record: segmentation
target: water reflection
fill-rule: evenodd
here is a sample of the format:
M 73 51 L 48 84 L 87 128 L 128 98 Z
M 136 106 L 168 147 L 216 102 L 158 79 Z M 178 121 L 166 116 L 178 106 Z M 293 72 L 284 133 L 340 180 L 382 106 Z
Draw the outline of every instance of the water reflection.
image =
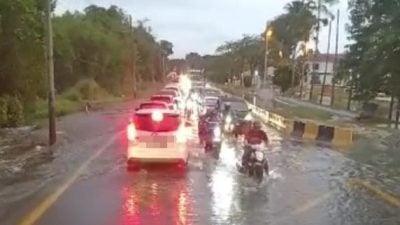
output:
M 171 175 L 167 173 L 162 173 L 147 175 L 142 175 L 134 180 L 128 185 L 123 188 L 121 192 L 123 203 L 121 215 L 120 225 L 165 225 L 169 224 L 174 225 L 191 225 L 193 221 L 191 217 L 193 211 L 192 206 L 193 201 L 191 198 L 187 185 L 187 180 L 180 178 L 168 177 Z

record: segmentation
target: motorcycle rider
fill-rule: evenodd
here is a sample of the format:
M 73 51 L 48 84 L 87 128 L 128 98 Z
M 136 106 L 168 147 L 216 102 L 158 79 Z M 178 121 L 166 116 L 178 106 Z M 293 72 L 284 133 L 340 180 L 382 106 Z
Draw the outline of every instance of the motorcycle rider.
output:
M 267 135 L 261 128 L 261 123 L 257 121 L 253 122 L 251 127 L 249 131 L 245 134 L 245 138 L 246 144 L 244 147 L 244 152 L 242 158 L 242 167 L 245 167 L 246 164 L 255 150 L 252 146 L 253 145 L 259 145 L 263 143 L 268 145 L 269 140 Z
M 217 109 L 208 109 L 206 113 L 200 117 L 199 122 L 199 127 L 198 132 L 199 130 L 199 136 L 201 143 L 209 137 L 209 135 L 211 135 L 208 123 L 211 121 L 217 121 L 219 116 L 217 111 L 215 110 Z

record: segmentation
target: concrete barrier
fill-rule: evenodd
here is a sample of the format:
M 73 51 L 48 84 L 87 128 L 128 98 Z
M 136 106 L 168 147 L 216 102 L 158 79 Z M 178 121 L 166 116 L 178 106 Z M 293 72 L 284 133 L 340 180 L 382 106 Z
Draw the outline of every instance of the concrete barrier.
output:
M 274 113 L 269 113 L 269 124 L 279 130 L 284 130 L 286 128 L 285 119 L 284 117 Z
M 248 108 L 252 110 L 253 114 L 262 120 L 263 122 L 268 124 L 280 131 L 284 132 L 286 135 L 310 141 L 320 141 L 326 143 L 330 143 L 334 146 L 340 148 L 350 147 L 353 142 L 353 130 L 350 128 L 346 128 L 321 124 L 311 121 L 295 120 L 291 120 L 275 113 L 272 113 L 249 102 L 244 99 L 246 101 Z
M 305 128 L 303 136 L 304 139 L 309 140 L 315 140 L 317 138 L 318 130 L 318 125 L 315 123 L 311 121 L 307 121 L 306 123 L 305 121 Z
M 339 147 L 347 147 L 351 145 L 353 141 L 353 134 L 352 129 L 348 128 L 343 128 L 335 127 L 332 143 L 334 146 Z
M 321 125 L 318 126 L 318 131 L 316 139 L 317 141 L 330 142 L 328 143 L 332 142 L 334 135 L 335 127 L 331 126 Z
M 292 122 L 293 126 L 292 124 L 293 127 L 291 132 L 290 133 L 291 136 L 299 138 L 303 138 L 303 136 L 305 132 L 305 126 L 306 124 L 302 121 L 298 121 L 296 120 Z

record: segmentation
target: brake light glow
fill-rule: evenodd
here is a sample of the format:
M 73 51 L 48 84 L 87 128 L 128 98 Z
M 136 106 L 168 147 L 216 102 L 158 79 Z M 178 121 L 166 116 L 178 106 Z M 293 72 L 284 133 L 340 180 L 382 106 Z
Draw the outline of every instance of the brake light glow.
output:
M 158 111 L 154 111 L 151 116 L 153 121 L 157 122 L 161 122 L 163 119 L 163 115 L 162 113 Z
M 136 128 L 134 124 L 133 123 L 129 123 L 128 127 L 127 128 L 127 136 L 128 140 L 133 141 L 136 139 Z
M 185 127 L 181 125 L 177 131 L 176 135 L 176 139 L 178 143 L 185 143 L 186 141 Z

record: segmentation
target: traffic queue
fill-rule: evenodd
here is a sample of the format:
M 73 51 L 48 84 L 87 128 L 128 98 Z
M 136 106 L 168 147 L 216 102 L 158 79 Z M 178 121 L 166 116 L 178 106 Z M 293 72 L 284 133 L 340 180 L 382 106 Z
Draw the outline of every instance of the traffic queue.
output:
M 177 79 L 173 79 L 164 88 L 153 95 L 146 101 L 141 103 L 130 120 L 127 129 L 128 146 L 127 157 L 128 169 L 139 169 L 142 164 L 149 163 L 174 163 L 181 168 L 186 168 L 189 162 L 190 152 L 188 142 L 191 138 L 191 134 L 197 135 L 199 143 L 206 153 L 210 153 L 218 159 L 223 140 L 232 140 L 237 142 L 244 152 L 238 165 L 238 170 L 243 173 L 254 177 L 260 182 L 263 178 L 264 173 L 268 174 L 268 164 L 264 152 L 268 143 L 268 139 L 259 122 L 255 121 L 245 101 L 239 98 L 226 95 L 217 89 L 211 87 L 200 77 L 190 77 L 182 75 Z

